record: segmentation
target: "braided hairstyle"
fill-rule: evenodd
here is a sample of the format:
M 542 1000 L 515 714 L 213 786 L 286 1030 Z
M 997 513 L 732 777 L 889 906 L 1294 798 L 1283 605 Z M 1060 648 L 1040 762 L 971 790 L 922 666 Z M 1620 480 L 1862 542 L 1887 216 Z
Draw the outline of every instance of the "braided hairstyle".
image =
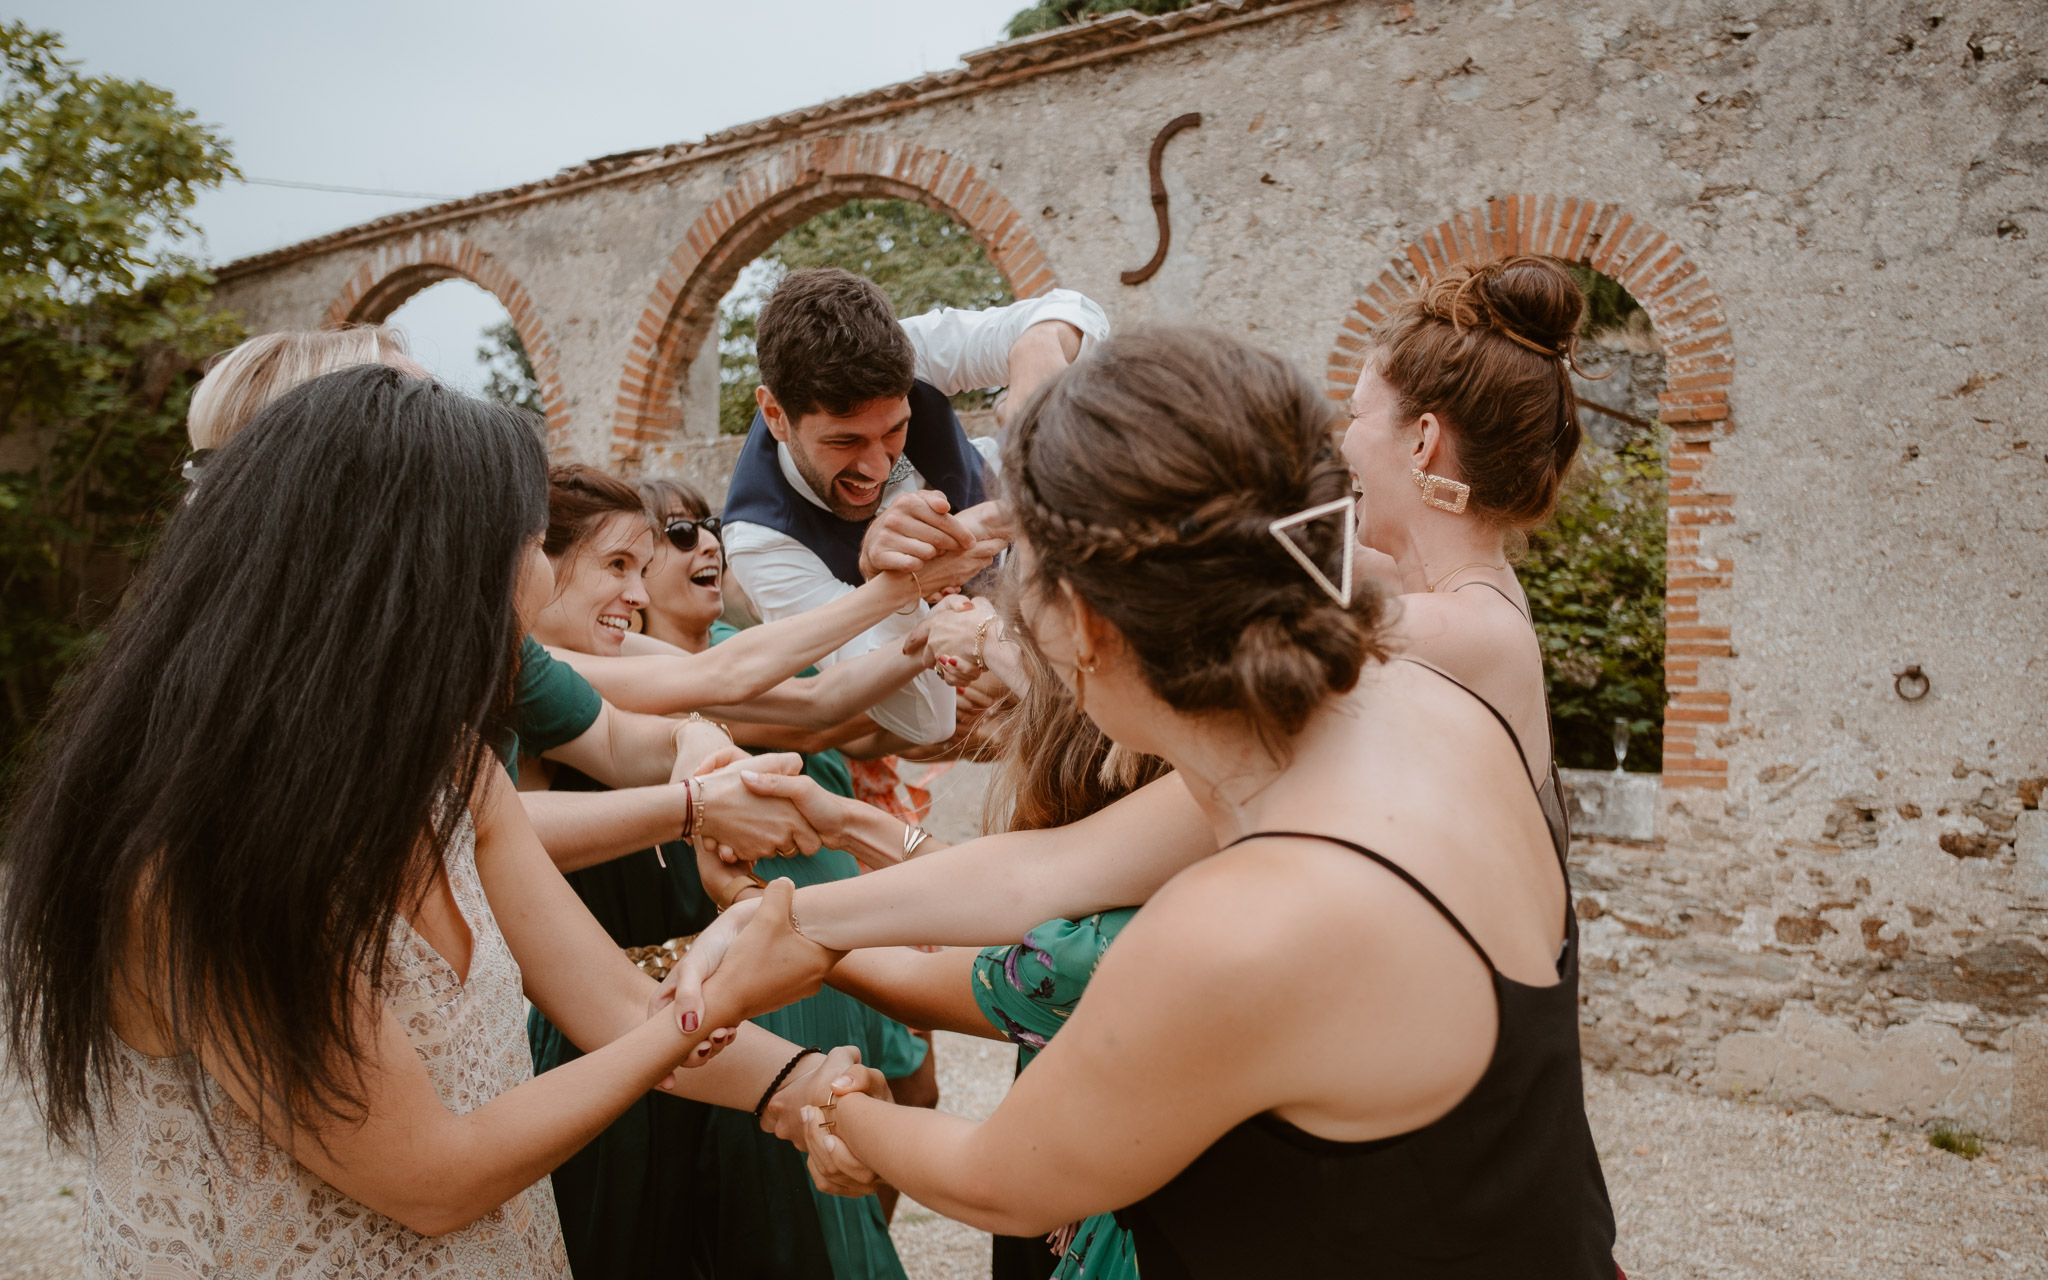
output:
M 1404 423 L 1432 412 L 1443 425 L 1459 476 L 1471 487 L 1470 508 L 1513 529 L 1533 528 L 1547 520 L 1583 437 L 1570 379 L 1584 299 L 1576 283 L 1556 262 L 1526 254 L 1448 271 L 1403 305 L 1375 333 L 1369 364 L 1396 394 Z
M 1349 494 L 1348 472 L 1335 453 L 1335 407 L 1290 363 L 1229 336 L 1194 328 L 1154 327 L 1119 333 L 1036 395 L 1008 431 L 1004 464 L 1013 519 L 1036 553 L 1034 577 L 1023 589 L 1047 599 L 1064 581 L 1124 636 L 1152 690 L 1178 712 L 1242 715 L 1270 747 L 1281 747 L 1329 695 L 1353 688 L 1365 659 L 1382 657 L 1379 598 L 1361 578 L 1346 609 L 1303 572 L 1270 530 L 1273 521 Z M 1336 581 L 1344 523 L 1333 516 L 1292 530 L 1298 545 Z

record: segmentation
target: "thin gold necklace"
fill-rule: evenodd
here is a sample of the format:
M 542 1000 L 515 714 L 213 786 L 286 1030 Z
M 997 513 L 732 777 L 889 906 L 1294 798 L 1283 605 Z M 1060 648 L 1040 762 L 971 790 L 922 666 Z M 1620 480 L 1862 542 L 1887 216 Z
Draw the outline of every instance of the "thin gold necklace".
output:
M 1504 562 L 1499 564 L 1483 561 L 1475 561 L 1461 565 L 1440 576 L 1432 583 L 1426 582 L 1426 593 L 1435 593 L 1442 584 L 1461 572 L 1471 568 L 1484 568 L 1496 570 L 1504 570 L 1508 567 Z

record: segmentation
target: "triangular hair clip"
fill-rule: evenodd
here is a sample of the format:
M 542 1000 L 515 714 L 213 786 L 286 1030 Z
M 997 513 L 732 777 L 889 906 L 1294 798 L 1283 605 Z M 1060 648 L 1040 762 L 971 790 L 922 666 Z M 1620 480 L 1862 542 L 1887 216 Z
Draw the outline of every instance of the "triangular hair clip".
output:
M 1354 498 L 1340 498 L 1273 521 L 1269 528 L 1274 537 L 1324 591 L 1343 608 L 1350 608 L 1353 596 L 1354 549 L 1356 541 L 1356 507 Z M 1288 535 L 1288 531 L 1328 516 L 1342 513 L 1342 555 L 1340 584 L 1334 584 L 1302 548 Z

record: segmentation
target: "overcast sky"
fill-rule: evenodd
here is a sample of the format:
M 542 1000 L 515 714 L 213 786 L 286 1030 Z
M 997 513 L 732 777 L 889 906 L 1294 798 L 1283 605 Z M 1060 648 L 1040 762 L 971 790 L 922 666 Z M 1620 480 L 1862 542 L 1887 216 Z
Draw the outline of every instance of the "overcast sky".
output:
M 454 196 L 524 183 L 596 156 L 696 138 L 720 128 L 955 65 L 963 52 L 996 42 L 1005 21 L 1028 0 L 581 0 L 574 4 L 539 0 L 353 0 L 349 3 L 233 0 L 12 0 L 9 15 L 58 33 L 88 71 L 157 83 L 231 140 L 237 165 L 247 177 Z M 428 202 L 240 184 L 205 197 L 198 208 L 207 259 L 217 264 Z M 396 315 L 432 368 L 458 385 L 476 385 L 475 333 L 499 314 L 487 294 L 452 282 L 428 291 Z

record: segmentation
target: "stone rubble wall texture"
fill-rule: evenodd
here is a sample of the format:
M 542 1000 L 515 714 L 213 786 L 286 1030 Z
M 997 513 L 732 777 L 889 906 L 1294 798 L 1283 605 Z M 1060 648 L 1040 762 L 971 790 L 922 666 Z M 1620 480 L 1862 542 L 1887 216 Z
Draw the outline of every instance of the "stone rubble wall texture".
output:
M 796 222 L 850 196 L 901 195 L 947 210 L 976 232 L 1022 296 L 1065 285 L 1101 299 L 1116 322 L 1190 320 L 1240 333 L 1324 372 L 1333 397 L 1347 391 L 1372 325 L 1422 280 L 1453 263 L 1526 250 L 1592 264 L 1623 282 L 1648 310 L 1668 365 L 1659 414 L 1672 429 L 1667 740 L 1660 841 L 1582 844 L 1577 866 L 1586 936 L 1585 1052 L 1594 1063 L 1676 1075 L 1712 1088 L 2006 1132 L 2048 1131 L 2048 1041 L 2048 868 L 2014 853 L 2048 773 L 2047 403 L 2038 353 L 2048 318 L 2048 6 L 1974 0 L 1246 0 L 1146 20 L 1130 14 L 969 54 L 963 67 L 679 145 L 595 161 L 529 186 L 399 216 L 224 268 L 221 299 L 259 328 L 378 318 L 434 279 L 467 275 L 505 301 L 536 360 L 556 452 L 634 471 L 681 470 L 717 489 L 733 446 L 715 439 L 713 308 L 743 264 Z M 1204 117 L 1166 150 L 1173 251 L 1147 285 L 1118 283 L 1157 243 L 1144 157 L 1157 129 L 1186 110 Z M 1894 674 L 1915 662 L 1932 684 L 1918 702 L 1894 694 Z

